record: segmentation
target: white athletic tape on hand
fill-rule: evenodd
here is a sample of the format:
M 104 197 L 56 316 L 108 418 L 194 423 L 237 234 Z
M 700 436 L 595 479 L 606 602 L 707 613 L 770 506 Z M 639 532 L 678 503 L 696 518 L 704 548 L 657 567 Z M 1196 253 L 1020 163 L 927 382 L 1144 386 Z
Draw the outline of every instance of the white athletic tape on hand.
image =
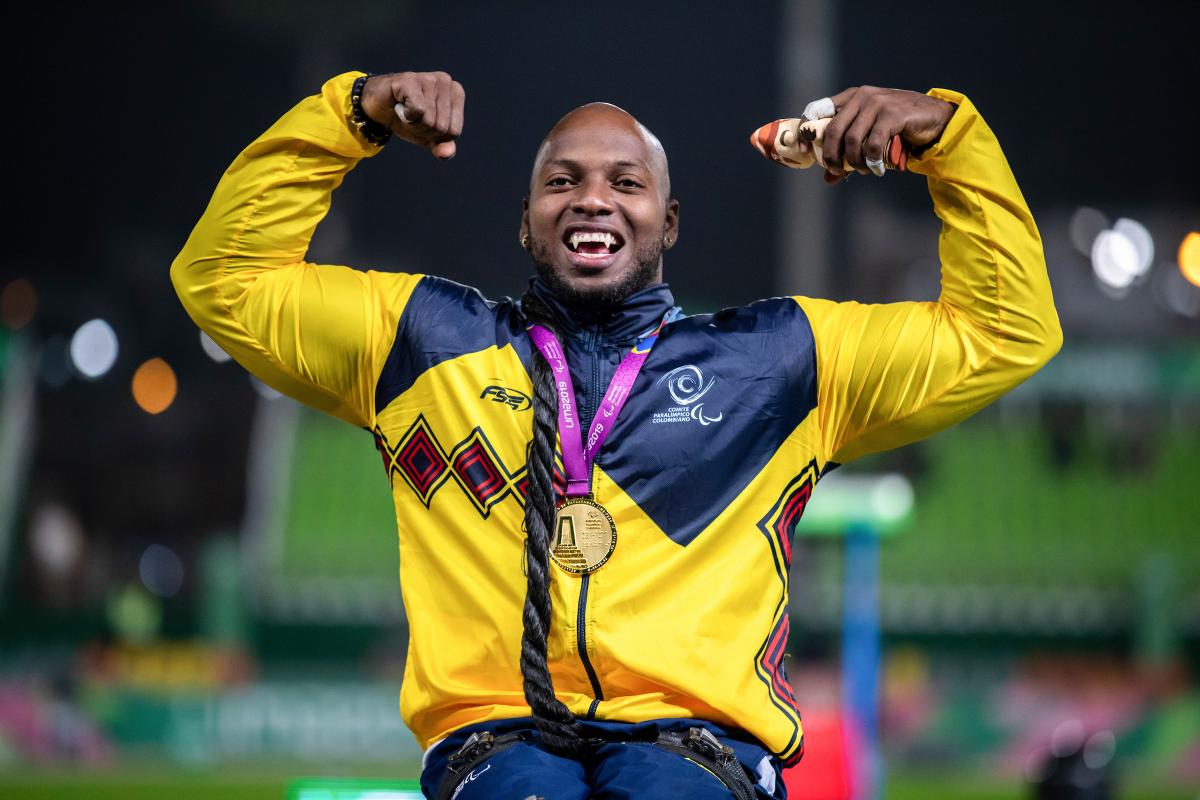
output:
M 406 109 L 403 103 L 395 103 L 394 109 L 398 117 L 402 123 L 409 124 L 410 122 L 406 115 Z
M 808 121 L 814 121 L 818 119 L 833 117 L 837 111 L 831 98 L 826 97 L 809 103 L 803 111 L 802 118 Z

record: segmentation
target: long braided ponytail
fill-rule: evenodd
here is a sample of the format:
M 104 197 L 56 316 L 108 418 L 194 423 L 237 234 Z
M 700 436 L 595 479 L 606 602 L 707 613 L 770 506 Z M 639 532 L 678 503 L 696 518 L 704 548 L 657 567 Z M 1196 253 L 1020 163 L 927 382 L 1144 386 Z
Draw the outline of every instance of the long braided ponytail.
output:
M 582 735 L 577 721 L 567 706 L 557 699 L 547 662 L 548 638 L 551 620 L 550 575 L 549 553 L 556 508 L 553 474 L 557 419 L 557 396 L 553 374 L 544 357 L 534 347 L 533 404 L 533 437 L 527 460 L 528 490 L 525 502 L 527 590 L 523 612 L 523 631 L 520 659 L 525 697 L 533 712 L 535 722 L 547 747 L 553 751 L 577 758 L 587 753 L 590 744 Z M 557 333 L 551 314 L 531 290 L 522 297 L 522 307 L 528 319 Z

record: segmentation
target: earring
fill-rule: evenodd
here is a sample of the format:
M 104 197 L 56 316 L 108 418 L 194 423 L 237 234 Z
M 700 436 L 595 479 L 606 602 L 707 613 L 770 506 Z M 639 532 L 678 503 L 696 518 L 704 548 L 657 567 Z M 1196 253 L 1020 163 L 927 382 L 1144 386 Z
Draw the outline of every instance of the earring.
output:
M 669 247 L 672 245 L 673 241 L 669 236 L 664 235 L 662 242 L 665 247 Z
M 523 234 L 520 238 L 520 244 L 523 249 L 528 249 L 529 235 L 527 234 Z

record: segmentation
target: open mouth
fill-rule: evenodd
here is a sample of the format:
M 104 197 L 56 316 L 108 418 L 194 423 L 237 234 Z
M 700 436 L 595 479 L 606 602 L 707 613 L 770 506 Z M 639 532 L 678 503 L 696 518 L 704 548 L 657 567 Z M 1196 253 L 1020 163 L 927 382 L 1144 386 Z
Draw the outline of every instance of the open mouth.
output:
M 610 231 L 582 228 L 567 231 L 563 239 L 564 243 L 571 252 L 588 258 L 601 259 L 613 255 L 623 247 L 624 241 L 619 234 Z

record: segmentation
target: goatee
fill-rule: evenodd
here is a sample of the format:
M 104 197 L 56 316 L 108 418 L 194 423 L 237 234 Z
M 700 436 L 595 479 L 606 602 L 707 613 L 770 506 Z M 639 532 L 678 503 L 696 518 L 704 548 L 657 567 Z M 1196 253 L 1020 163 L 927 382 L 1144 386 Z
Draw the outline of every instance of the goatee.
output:
M 551 247 L 546 242 L 530 237 L 529 251 L 538 275 L 551 289 L 560 301 L 575 313 L 590 319 L 603 319 L 618 309 L 627 297 L 658 282 L 662 248 L 659 242 L 651 242 L 642 250 L 635 253 L 635 266 L 618 281 L 595 289 L 580 289 L 568 283 L 551 263 Z

